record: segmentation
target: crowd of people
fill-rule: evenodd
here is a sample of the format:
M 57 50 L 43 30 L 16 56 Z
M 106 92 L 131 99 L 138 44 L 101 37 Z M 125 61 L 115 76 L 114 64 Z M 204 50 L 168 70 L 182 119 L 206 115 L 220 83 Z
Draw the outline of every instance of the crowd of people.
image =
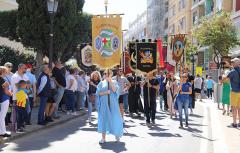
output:
M 87 73 L 77 68 L 63 66 L 61 62 L 56 61 L 52 70 L 47 64 L 42 65 L 40 75 L 36 77 L 32 72 L 33 68 L 30 64 L 19 64 L 18 69 L 16 73 L 12 73 L 13 64 L 9 62 L 0 67 L 0 100 L 1 104 L 0 119 L 0 136 L 5 137 L 11 136 L 6 130 L 6 125 L 11 125 L 12 131 L 24 132 L 27 125 L 31 125 L 31 113 L 37 98 L 39 99 L 38 124 L 43 126 L 61 117 L 59 111 L 65 112 L 68 115 L 78 115 L 78 111 L 84 110 L 87 106 L 88 122 L 92 123 L 92 113 L 95 109 L 98 113 L 98 132 L 102 134 L 102 138 L 99 143 L 102 144 L 106 142 L 106 134 L 111 134 L 115 135 L 117 142 L 123 134 L 124 120 L 125 112 L 131 116 L 135 114 L 139 116 L 143 113 L 146 119 L 146 125 L 151 126 L 155 124 L 158 96 L 160 104 L 160 110 L 168 111 L 170 117 L 179 118 L 180 128 L 183 128 L 183 109 L 185 117 L 185 127 L 189 127 L 189 109 L 192 114 L 197 98 L 201 102 L 203 98 L 213 98 L 214 84 L 216 84 L 210 76 L 206 76 L 205 81 L 198 73 L 196 77 L 190 74 L 188 68 L 184 68 L 182 72 L 178 76 L 171 72 L 165 73 L 161 70 L 143 75 L 134 73 L 124 75 L 122 69 L 118 68 L 113 71 L 109 69 L 104 71 L 95 71 Z M 219 78 L 222 88 L 222 93 L 221 100 L 223 108 L 223 114 L 229 114 L 231 109 L 233 116 L 233 127 L 237 127 L 237 113 L 240 119 L 240 60 L 235 57 L 232 62 L 231 70 Z M 227 105 L 227 110 L 224 106 Z

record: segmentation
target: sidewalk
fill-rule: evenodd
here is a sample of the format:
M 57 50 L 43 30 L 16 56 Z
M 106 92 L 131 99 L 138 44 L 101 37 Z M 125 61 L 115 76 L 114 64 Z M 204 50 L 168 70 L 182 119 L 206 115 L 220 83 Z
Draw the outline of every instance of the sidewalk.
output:
M 51 127 L 56 126 L 60 124 L 63 124 L 81 116 L 85 115 L 86 113 L 86 112 L 82 110 L 83 111 L 77 112 L 79 114 L 75 116 L 71 115 L 66 115 L 66 113 L 62 113 L 61 111 L 60 116 L 62 116 L 58 119 L 54 119 L 54 122 L 48 123 L 48 124 L 44 126 L 40 125 L 37 124 L 38 108 L 39 107 L 34 107 L 32 113 L 32 120 L 31 118 L 32 125 L 27 125 L 25 129 L 27 131 L 23 133 L 17 133 L 11 132 L 11 137 L 9 138 L 0 138 L 0 143 L 4 143 L 15 140 L 16 139 L 32 133 L 37 132 L 41 130 L 44 130 Z M 7 129 L 7 131 L 10 131 L 10 126 L 8 126 Z
M 214 103 L 213 100 L 208 99 L 204 99 L 203 102 L 207 105 L 210 110 L 210 118 L 212 138 L 214 140 L 213 143 L 214 153 L 239 153 L 240 151 L 240 127 L 236 128 L 231 127 L 232 120 L 232 116 L 231 113 L 228 117 L 227 112 L 224 116 L 221 109 L 220 111 L 217 107 L 217 103 Z

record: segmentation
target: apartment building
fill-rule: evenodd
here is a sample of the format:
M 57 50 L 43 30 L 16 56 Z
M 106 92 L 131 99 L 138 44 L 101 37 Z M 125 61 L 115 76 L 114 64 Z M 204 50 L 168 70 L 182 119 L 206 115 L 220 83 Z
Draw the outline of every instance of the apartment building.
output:
M 231 16 L 236 27 L 238 36 L 240 39 L 240 0 L 233 0 L 232 15 L 233 16 Z M 231 56 L 234 57 L 240 57 L 240 46 L 237 47 L 232 49 L 230 53 Z
M 168 33 L 168 17 L 169 1 L 167 0 L 147 0 L 147 37 L 153 39 L 164 39 L 164 37 L 166 37 Z
M 133 39 L 137 39 L 141 40 L 142 39 L 146 39 L 147 37 L 147 11 L 144 11 L 142 14 L 138 15 L 136 19 L 132 22 L 129 25 L 129 29 L 123 32 L 123 47 L 126 47 L 129 40 L 130 42 Z

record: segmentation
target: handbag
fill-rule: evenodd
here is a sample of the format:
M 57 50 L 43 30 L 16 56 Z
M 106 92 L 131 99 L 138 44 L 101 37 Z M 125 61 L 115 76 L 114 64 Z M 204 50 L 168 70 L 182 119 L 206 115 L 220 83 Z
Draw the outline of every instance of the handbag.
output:
M 94 103 L 96 98 L 96 96 L 92 94 L 90 95 L 89 96 L 89 102 Z

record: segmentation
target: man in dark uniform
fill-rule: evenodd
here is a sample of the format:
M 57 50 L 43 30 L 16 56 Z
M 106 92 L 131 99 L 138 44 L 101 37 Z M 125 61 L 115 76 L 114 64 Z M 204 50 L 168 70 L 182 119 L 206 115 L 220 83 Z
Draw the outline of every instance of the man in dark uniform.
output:
M 136 76 L 135 72 L 132 72 L 132 75 L 128 76 L 127 80 L 131 83 L 131 87 L 129 89 L 129 97 L 128 95 L 129 109 L 130 114 L 131 116 L 134 112 L 135 113 L 139 115 L 141 114 L 138 112 L 143 112 L 143 108 L 140 97 L 141 91 L 140 82 L 141 84 L 141 77 L 137 76 Z
M 154 73 L 149 73 L 145 81 L 144 80 L 143 85 L 144 103 L 144 109 L 146 117 L 146 123 L 148 127 L 150 124 L 150 117 L 153 125 L 154 124 L 155 124 L 156 106 L 156 99 L 159 88 L 159 83 Z

